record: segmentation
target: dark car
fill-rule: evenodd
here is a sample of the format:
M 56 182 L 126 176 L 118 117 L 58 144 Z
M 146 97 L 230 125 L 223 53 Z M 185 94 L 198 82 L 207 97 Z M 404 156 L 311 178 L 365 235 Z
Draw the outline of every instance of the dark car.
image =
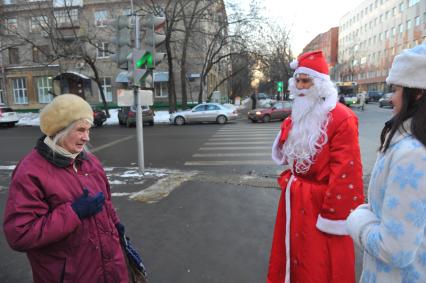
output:
M 92 107 L 93 111 L 93 122 L 96 128 L 97 127 L 101 127 L 103 124 L 107 119 L 105 111 L 96 107 Z
M 393 108 L 392 97 L 393 93 L 391 92 L 392 93 L 387 93 L 383 95 L 383 97 L 379 99 L 379 107 L 389 107 Z
M 249 119 L 253 122 L 257 122 L 262 121 L 266 123 L 267 122 L 274 120 L 283 120 L 291 114 L 292 103 L 289 101 L 281 101 L 274 103 L 271 107 L 265 108 L 255 109 L 248 112 L 248 119 Z
M 135 106 L 128 106 L 124 107 L 121 107 L 118 111 L 118 120 L 120 125 L 125 125 L 128 127 L 135 126 L 136 124 L 136 120 L 137 110 Z M 147 106 L 141 106 L 142 108 L 142 119 L 144 124 L 146 123 L 150 125 L 150 126 L 154 125 L 154 111 L 152 110 Z
M 378 91 L 370 91 L 366 93 L 365 103 L 374 102 L 378 102 L 379 100 L 383 95 L 383 93 Z

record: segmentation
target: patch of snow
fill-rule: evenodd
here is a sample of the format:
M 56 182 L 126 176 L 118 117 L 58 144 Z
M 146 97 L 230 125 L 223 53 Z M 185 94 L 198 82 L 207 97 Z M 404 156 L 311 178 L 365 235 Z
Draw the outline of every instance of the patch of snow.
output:
M 14 170 L 16 166 L 17 165 L 12 165 L 8 166 L 0 166 L 0 170 Z
M 126 182 L 118 180 L 109 180 L 109 184 L 112 185 L 117 185 L 126 184 Z

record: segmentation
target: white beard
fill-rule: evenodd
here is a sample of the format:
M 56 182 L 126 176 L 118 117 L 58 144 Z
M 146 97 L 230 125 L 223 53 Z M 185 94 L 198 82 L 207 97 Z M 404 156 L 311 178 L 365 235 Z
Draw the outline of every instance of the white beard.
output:
M 294 98 L 291 117 L 292 119 L 292 127 L 288 137 L 283 146 L 283 155 L 290 165 L 294 165 L 296 173 L 304 174 L 308 172 L 311 166 L 314 162 L 317 154 L 328 141 L 327 132 L 327 127 L 329 120 L 329 113 L 330 109 L 326 106 L 318 91 L 323 87 L 318 79 L 314 79 L 314 85 L 309 89 L 298 90 L 295 85 L 294 79 L 290 79 L 289 84 L 290 93 Z M 306 96 L 298 96 L 301 92 Z

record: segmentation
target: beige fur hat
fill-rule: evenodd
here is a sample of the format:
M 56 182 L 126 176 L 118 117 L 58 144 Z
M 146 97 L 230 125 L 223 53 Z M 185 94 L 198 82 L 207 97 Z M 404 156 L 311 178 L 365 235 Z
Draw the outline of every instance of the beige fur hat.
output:
M 73 122 L 82 119 L 87 119 L 93 123 L 93 111 L 91 107 L 85 100 L 78 96 L 73 94 L 64 94 L 56 97 L 47 105 L 44 107 L 40 113 L 40 128 L 42 132 L 48 136 L 54 136 L 60 131 L 68 126 Z

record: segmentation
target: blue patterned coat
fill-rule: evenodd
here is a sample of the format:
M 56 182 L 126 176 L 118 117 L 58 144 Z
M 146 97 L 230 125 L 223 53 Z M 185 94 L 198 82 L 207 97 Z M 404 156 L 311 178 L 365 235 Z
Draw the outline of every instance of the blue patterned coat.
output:
M 369 203 L 362 205 L 350 214 L 347 221 L 347 227 L 350 234 L 356 243 L 364 249 L 363 271 L 361 278 L 362 283 L 400 282 L 407 283 L 426 282 L 426 240 L 425 235 L 426 213 L 426 148 L 408 132 L 398 132 L 394 135 L 389 148 L 385 154 L 379 154 L 370 179 L 368 198 Z M 408 120 L 404 125 L 404 129 L 410 129 L 410 124 Z

